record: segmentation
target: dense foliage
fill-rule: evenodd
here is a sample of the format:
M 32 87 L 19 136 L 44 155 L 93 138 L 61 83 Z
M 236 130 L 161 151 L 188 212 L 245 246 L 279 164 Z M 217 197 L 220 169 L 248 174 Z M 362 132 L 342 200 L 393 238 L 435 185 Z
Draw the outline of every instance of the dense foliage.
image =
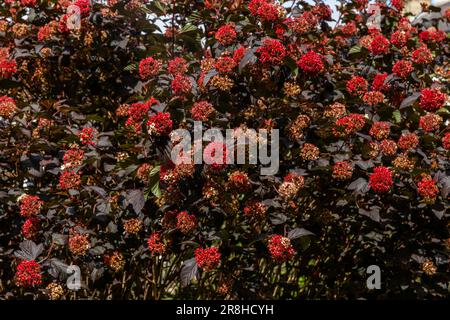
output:
M 0 12 L 0 297 L 7 299 L 35 298 L 144 299 L 192 298 L 262 299 L 347 298 L 449 298 L 450 241 L 448 156 L 450 147 L 448 84 L 450 79 L 448 34 L 433 27 L 450 19 L 450 10 L 427 23 L 433 26 L 413 25 L 402 12 L 402 0 L 378 3 L 381 13 L 378 26 L 366 0 L 342 1 L 338 21 L 332 21 L 332 9 L 321 2 L 258 0 L 159 0 L 100 1 L 78 0 L 2 0 Z M 251 128 L 280 129 L 280 170 L 273 176 L 260 176 L 260 165 L 172 164 L 167 154 L 178 141 L 171 131 L 180 127 L 193 131 L 193 120 L 203 121 L 203 125 L 244 132 Z M 372 264 L 381 267 L 382 289 L 368 291 L 366 268 Z M 65 285 L 70 272 L 80 267 L 82 289 L 71 290 Z M 430 6 L 425 11 L 441 10 Z

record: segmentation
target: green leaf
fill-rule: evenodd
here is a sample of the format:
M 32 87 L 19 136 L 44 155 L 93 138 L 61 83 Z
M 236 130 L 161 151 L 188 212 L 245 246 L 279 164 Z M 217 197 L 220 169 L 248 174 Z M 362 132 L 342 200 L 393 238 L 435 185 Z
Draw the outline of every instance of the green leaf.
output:
M 157 198 L 161 197 L 161 192 L 159 184 L 159 181 L 157 182 L 151 187 L 151 191 Z
M 150 176 L 152 177 L 156 175 L 158 175 L 158 180 L 159 178 L 160 166 L 156 166 L 152 168 L 150 172 Z
M 358 44 L 359 45 L 356 45 L 351 48 L 350 49 L 348 53 L 350 55 L 360 53 L 362 49 L 362 46 Z
M 356 45 L 351 48 L 350 49 L 348 53 L 348 58 L 352 60 L 366 58 L 367 55 L 369 51 L 362 46 L 358 44 L 359 45 Z
M 166 14 L 166 7 L 164 6 L 163 5 L 160 1 L 155 1 L 154 3 L 155 7 L 159 10 L 164 14 Z
M 450 111 L 448 110 L 449 109 L 444 107 L 439 109 L 436 111 L 436 113 L 441 114 L 450 114 Z
M 400 123 L 401 121 L 401 115 L 400 110 L 395 110 L 392 115 L 393 118 L 396 123 Z
M 137 70 L 137 65 L 138 64 L 134 63 L 132 64 L 131 64 L 125 67 L 124 70 L 127 71 L 133 71 Z
M 150 172 L 149 186 L 145 191 L 144 196 L 146 201 L 149 198 L 150 192 L 155 196 L 158 198 L 161 197 L 161 192 L 159 183 L 160 177 L 160 173 L 159 175 L 160 170 L 160 166 L 155 166 Z
M 182 28 L 180 32 L 181 34 L 184 33 L 195 31 L 197 30 L 197 26 L 193 25 L 188 23 L 189 24 L 187 24 Z

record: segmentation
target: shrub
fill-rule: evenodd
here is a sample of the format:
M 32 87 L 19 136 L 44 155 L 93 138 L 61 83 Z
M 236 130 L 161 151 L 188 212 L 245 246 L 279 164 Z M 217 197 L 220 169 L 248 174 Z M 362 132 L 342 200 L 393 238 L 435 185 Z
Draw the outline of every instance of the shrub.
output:
M 6 298 L 85 298 L 104 299 L 221 298 L 234 299 L 448 297 L 450 236 L 448 207 L 449 181 L 448 36 L 436 27 L 443 18 L 432 18 L 433 27 L 412 24 L 401 12 L 402 3 L 381 4 L 381 26 L 368 25 L 367 1 L 347 1 L 339 8 L 340 20 L 334 25 L 328 5 L 294 1 L 290 7 L 276 0 L 122 1 L 6 0 L 0 4 L 0 218 L 0 296 Z M 245 132 L 249 129 L 280 129 L 280 168 L 276 175 L 262 177 L 259 165 L 221 165 L 214 152 L 207 152 L 208 164 L 173 164 L 167 154 L 178 141 L 172 130 L 183 128 L 193 132 L 193 120 L 202 120 L 206 128 L 229 128 Z M 376 264 L 382 269 L 382 291 L 366 289 L 366 267 Z M 67 287 L 68 269 L 79 269 L 83 286 L 74 295 Z M 232 150 L 214 141 L 207 148 L 219 147 L 227 158 Z

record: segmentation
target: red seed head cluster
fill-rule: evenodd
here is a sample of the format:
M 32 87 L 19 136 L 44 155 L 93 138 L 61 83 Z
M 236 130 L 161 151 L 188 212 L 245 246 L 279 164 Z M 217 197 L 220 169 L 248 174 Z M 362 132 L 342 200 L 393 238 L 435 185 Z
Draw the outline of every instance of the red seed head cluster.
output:
M 294 172 L 291 172 L 284 177 L 283 182 L 278 189 L 279 195 L 286 199 L 291 199 L 297 196 L 299 192 L 303 189 L 305 185 L 305 181 L 304 177 Z
M 17 72 L 17 63 L 15 59 L 4 58 L 0 57 L 0 79 L 3 78 L 9 79 L 10 78 Z
M 69 250 L 73 255 L 78 256 L 84 256 L 89 249 L 90 247 L 89 235 L 87 234 L 83 234 L 75 233 L 69 236 L 68 244 Z
M 86 145 L 95 145 L 98 133 L 98 132 L 95 128 L 89 127 L 85 127 L 78 133 L 78 137 L 79 137 L 81 144 Z
M 334 179 L 343 181 L 351 178 L 353 174 L 353 168 L 352 166 L 349 162 L 345 161 L 341 161 L 343 162 L 338 162 L 334 164 L 332 171 L 332 176 Z
M 40 196 L 33 195 L 24 195 L 19 199 L 20 203 L 20 214 L 25 217 L 29 217 L 38 215 L 39 214 L 44 203 L 39 197 Z
M 399 139 L 398 141 L 398 145 L 400 148 L 401 149 L 406 151 L 411 150 L 416 148 L 419 143 L 419 139 L 417 135 L 414 133 L 403 133 Z
M 379 35 L 375 37 L 374 38 L 370 44 L 370 51 L 371 51 L 373 55 L 379 55 L 387 53 L 389 50 L 390 43 L 389 40 L 382 35 Z
M 382 121 L 378 122 L 375 122 L 372 126 L 369 132 L 369 134 L 373 137 L 378 140 L 382 140 L 387 138 L 388 136 L 389 138 L 390 130 L 390 124 L 387 122 Z
M 434 27 L 431 27 L 426 30 L 421 32 L 419 35 L 420 40 L 426 43 L 438 43 L 442 41 L 446 38 L 446 34 L 443 30 L 439 30 Z
M 249 178 L 246 172 L 241 171 L 237 170 L 237 171 L 232 172 L 228 178 L 228 187 L 232 190 L 243 192 L 247 191 L 252 188 L 251 187 L 251 183 Z
M 59 183 L 59 187 L 64 190 L 74 189 L 78 189 L 81 184 L 81 175 L 78 173 L 74 171 L 68 170 L 69 171 L 64 171 L 60 176 Z
M 301 57 L 297 62 L 297 64 L 301 70 L 305 72 L 310 74 L 314 74 L 322 72 L 325 68 L 322 56 L 313 51 L 310 51 L 301 56 Z
M 444 148 L 445 149 L 450 150 L 450 132 L 449 132 L 445 133 L 445 134 L 442 139 L 442 145 Z
M 280 16 L 281 10 L 281 5 L 275 4 L 273 0 L 251 0 L 248 7 L 252 15 L 258 17 L 261 21 L 268 22 L 273 22 L 279 19 L 281 15 Z
M 366 121 L 363 115 L 359 114 L 352 113 L 347 116 L 345 116 L 337 120 L 334 128 L 333 129 L 333 134 L 338 137 L 342 137 L 350 135 L 355 133 L 363 128 L 366 122 Z
M 317 147 L 313 144 L 309 143 L 305 143 L 302 147 L 300 151 L 300 156 L 303 160 L 310 161 L 316 160 L 319 158 L 320 152 L 319 148 Z
M 412 55 L 412 59 L 415 63 L 422 64 L 428 64 L 432 62 L 434 58 L 433 57 L 432 53 L 428 48 L 426 45 L 423 45 L 417 49 L 413 51 Z
M 81 166 L 83 162 L 85 153 L 82 149 L 75 148 L 69 150 L 65 153 L 63 158 L 64 164 L 64 169 L 73 169 L 77 168 Z
M 394 141 L 389 139 L 385 139 L 380 142 L 379 147 L 380 151 L 385 155 L 389 156 L 393 156 L 397 152 L 398 146 L 397 148 L 397 143 Z
M 186 234 L 190 232 L 196 228 L 197 226 L 197 220 L 195 216 L 191 214 L 189 214 L 185 211 L 179 212 L 176 218 L 177 222 L 177 229 L 179 229 L 182 233 Z
M 278 262 L 284 262 L 289 260 L 293 258 L 296 253 L 295 249 L 293 247 L 289 238 L 278 235 L 272 235 L 268 241 L 268 249 L 273 259 Z
M 425 110 L 430 111 L 432 112 L 437 110 L 442 107 L 447 98 L 445 94 L 440 91 L 440 89 L 436 88 L 426 88 L 421 91 L 419 106 Z
M 287 54 L 286 49 L 283 44 L 279 41 L 274 39 L 265 39 L 262 46 L 255 51 L 259 54 L 259 58 L 262 63 L 266 63 L 273 64 L 277 65 L 282 63 Z
M 259 201 L 254 200 L 247 202 L 246 205 L 243 210 L 244 215 L 249 217 L 253 217 L 257 219 L 264 219 L 267 215 L 267 211 L 268 209 L 266 205 Z
M 180 57 L 176 57 L 168 62 L 168 64 L 167 71 L 172 75 L 185 74 L 188 70 L 188 66 L 187 62 L 184 58 Z
M 348 92 L 349 93 L 354 96 L 362 95 L 366 92 L 367 92 L 368 87 L 368 83 L 367 82 L 363 77 L 359 76 L 354 76 L 346 83 L 346 88 Z
M 223 55 L 217 59 L 215 65 L 216 70 L 220 73 L 222 74 L 231 73 L 233 70 L 237 65 L 236 61 L 231 57 L 227 55 Z
M 22 226 L 22 235 L 27 239 L 32 239 L 35 237 L 39 230 L 39 219 L 35 217 L 31 217 L 26 220 Z
M 388 76 L 388 74 L 386 73 L 377 73 L 374 77 L 372 84 L 372 90 L 375 91 L 385 91 L 389 89 L 390 87 L 388 83 L 385 83 Z
M 372 91 L 370 92 L 366 92 L 363 97 L 363 101 L 370 106 L 375 106 L 380 104 L 384 102 L 385 97 L 383 93 L 379 91 Z
M 391 44 L 399 48 L 402 48 L 407 42 L 409 38 L 409 33 L 401 30 L 395 31 L 397 32 L 392 33 L 390 40 Z
M 170 117 L 170 113 L 164 112 L 158 112 L 154 115 L 149 117 L 147 124 L 147 128 L 150 135 L 154 135 L 159 136 L 168 135 L 172 130 L 173 121 L 172 121 Z
M 436 114 L 432 113 L 429 113 L 419 118 L 419 125 L 421 129 L 422 129 L 426 132 L 432 132 L 438 130 L 443 121 L 442 117 Z
M 220 263 L 221 255 L 217 247 L 210 247 L 208 248 L 197 248 L 195 251 L 195 259 L 199 268 L 200 268 L 207 272 L 212 270 L 218 267 L 219 263 Z
M 234 23 L 228 23 L 218 29 L 215 35 L 215 39 L 221 44 L 225 46 L 229 45 L 233 43 L 237 36 Z
M 435 200 L 439 192 L 439 190 L 431 176 L 426 175 L 426 176 L 421 179 L 417 184 L 417 188 L 420 195 L 426 202 L 430 203 L 434 203 Z
M 86 15 L 90 12 L 91 8 L 90 0 L 76 0 L 74 3 L 74 5 L 79 7 L 80 9 L 81 14 Z
M 163 240 L 160 232 L 156 232 L 151 234 L 147 241 L 150 252 L 154 255 L 160 254 L 164 254 L 166 251 L 166 245 Z
M 191 113 L 193 119 L 197 121 L 207 121 L 211 118 L 214 113 L 215 110 L 211 103 L 207 101 L 198 101 L 192 106 Z
M 20 262 L 17 268 L 16 275 L 15 274 L 16 284 L 19 286 L 27 288 L 28 287 L 38 286 L 38 285 L 42 284 L 42 280 L 41 269 L 40 265 L 34 260 L 25 260 Z
M 142 80 L 147 80 L 152 77 L 156 76 L 159 72 L 161 68 L 161 63 L 159 60 L 155 59 L 152 57 L 148 57 L 140 61 L 139 66 L 139 73 Z
M 377 193 L 384 193 L 388 191 L 392 188 L 393 184 L 392 172 L 386 167 L 382 166 L 378 167 L 376 167 L 373 172 L 370 176 L 370 180 L 369 184 L 372 189 Z
M 401 78 L 407 78 L 412 72 L 414 70 L 412 62 L 407 60 L 398 60 L 394 65 L 392 69 L 392 72 Z
M 0 117 L 7 118 L 11 118 L 17 110 L 16 102 L 13 98 L 6 96 L 1 96 L 0 99 Z
M 188 76 L 181 74 L 176 74 L 173 79 L 171 83 L 171 87 L 175 95 L 185 95 L 189 93 L 190 93 L 192 87 L 192 83 L 190 78 Z
M 28 7 L 33 7 L 37 4 L 37 0 L 20 0 L 20 4 L 23 6 Z

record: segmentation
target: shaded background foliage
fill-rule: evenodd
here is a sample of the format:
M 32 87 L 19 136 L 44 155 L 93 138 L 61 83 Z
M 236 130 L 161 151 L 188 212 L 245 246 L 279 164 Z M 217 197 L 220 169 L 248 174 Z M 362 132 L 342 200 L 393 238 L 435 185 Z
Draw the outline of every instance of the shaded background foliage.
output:
M 94 1 L 82 18 L 80 30 L 61 30 L 68 1 L 38 0 L 32 6 L 19 1 L 4 1 L 0 6 L 1 46 L 17 64 L 17 73 L 0 79 L 0 94 L 14 98 L 18 107 L 12 118 L 0 118 L 0 296 L 7 299 L 52 298 L 56 282 L 63 290 L 56 298 L 127 299 L 195 298 L 261 299 L 314 298 L 444 298 L 449 296 L 448 151 L 441 144 L 448 127 L 448 103 L 435 112 L 444 119 L 435 133 L 424 133 L 419 127 L 419 118 L 426 113 L 419 105 L 421 89 L 437 86 L 448 93 L 448 39 L 427 43 L 434 56 L 432 63 L 415 65 L 411 75 L 404 80 L 393 73 L 391 66 L 420 46 L 419 33 L 425 29 L 419 24 L 401 50 L 391 43 L 389 52 L 375 56 L 360 39 L 371 34 L 365 23 L 370 16 L 363 1 L 344 2 L 337 27 L 330 23 L 324 5 L 294 1 L 272 22 L 249 10 L 249 1 Z M 175 128 L 192 129 L 192 105 L 204 99 L 212 103 L 216 114 L 205 122 L 209 127 L 232 128 L 280 128 L 280 170 L 276 176 L 259 176 L 259 165 L 229 166 L 216 173 L 205 165 L 197 165 L 188 175 L 173 182 L 163 179 L 171 169 L 165 154 L 171 145 L 169 136 L 151 137 L 145 127 L 137 132 L 128 127 L 120 110 L 128 110 L 133 103 L 149 101 L 153 97 L 158 99 L 144 119 L 158 111 L 169 112 Z M 405 129 L 417 133 L 421 142 L 406 155 L 416 161 L 412 170 L 401 170 L 393 165 L 394 157 L 372 152 L 374 139 L 369 133 L 373 121 L 390 122 L 390 138 L 397 141 Z M 346 90 L 347 81 L 358 74 L 371 82 L 375 73 L 387 72 L 385 99 L 374 107 Z M 341 138 L 332 135 L 333 124 L 323 113 L 335 101 L 346 105 L 348 112 L 365 115 L 367 123 L 358 132 Z M 80 187 L 63 190 L 59 184 L 65 154 L 76 145 L 84 151 Z M 44 204 L 39 213 L 39 228 L 27 242 L 22 229 L 24 222 L 17 199 L 23 194 L 38 195 Z M 22 259 L 39 261 L 43 284 L 26 288 L 16 285 L 16 268 Z M 205 68 L 206 60 L 234 54 L 242 46 L 247 49 L 231 72 L 225 72 L 233 87 L 221 89 L 216 80 L 226 76 L 215 67 Z M 179 56 L 187 60 L 191 88 L 183 94 L 174 93 L 173 76 L 167 70 L 167 62 Z M 297 254 L 284 263 L 271 258 L 267 245 L 268 236 L 280 234 L 289 238 Z M 383 165 L 394 170 L 394 184 L 388 193 L 376 194 L 368 185 L 373 168 Z M 212 271 L 201 270 L 194 257 L 195 248 L 216 246 L 221 254 L 220 265 Z M 262 62 L 261 48 L 266 37 L 280 40 L 288 53 L 279 64 Z M 173 210 L 194 213 L 199 226 L 187 235 L 166 224 Z M 400 27 L 401 15 L 392 3 L 382 8 L 381 34 L 388 38 Z M 304 176 L 305 186 L 292 200 L 280 196 L 279 188 L 289 171 Z M 431 174 L 440 191 L 434 202 L 426 204 L 415 187 L 422 173 Z M 325 70 L 311 76 L 296 61 L 310 49 L 321 54 Z M 162 62 L 160 73 L 149 79 L 139 77 L 139 62 L 149 56 Z M 371 291 L 366 288 L 366 268 L 374 263 L 382 269 L 382 289 Z M 66 290 L 67 265 L 80 266 L 83 284 L 81 291 Z M 303 16 L 308 11 L 318 19 L 306 31 L 295 31 L 283 18 Z M 252 187 L 244 193 L 229 186 L 229 174 L 239 169 L 247 174 Z M 218 29 L 231 21 L 235 26 L 238 38 L 224 47 L 216 39 Z M 332 178 L 333 163 L 345 160 L 353 164 L 351 179 L 342 181 Z M 89 248 L 84 255 L 76 255 L 67 242 L 75 234 L 87 235 Z M 159 231 L 167 249 L 161 254 L 151 254 L 146 238 Z M 268 212 L 260 219 L 243 214 L 250 201 L 261 202 Z M 98 134 L 93 145 L 82 145 L 78 133 L 84 128 L 95 128 Z M 307 160 L 300 154 L 305 142 L 314 144 L 321 150 L 317 159 Z M 310 123 L 295 137 L 289 132 L 299 115 L 307 115 Z M 132 218 L 142 222 L 144 227 L 134 234 L 126 232 L 124 224 Z M 342 26 L 351 26 L 352 21 L 358 21 L 354 31 L 347 34 Z M 150 164 L 144 178 L 137 173 L 143 164 Z M 206 191 L 208 186 L 218 196 L 211 198 Z M 290 94 L 286 82 L 299 90 Z M 46 26 L 50 26 L 49 35 L 41 37 Z

